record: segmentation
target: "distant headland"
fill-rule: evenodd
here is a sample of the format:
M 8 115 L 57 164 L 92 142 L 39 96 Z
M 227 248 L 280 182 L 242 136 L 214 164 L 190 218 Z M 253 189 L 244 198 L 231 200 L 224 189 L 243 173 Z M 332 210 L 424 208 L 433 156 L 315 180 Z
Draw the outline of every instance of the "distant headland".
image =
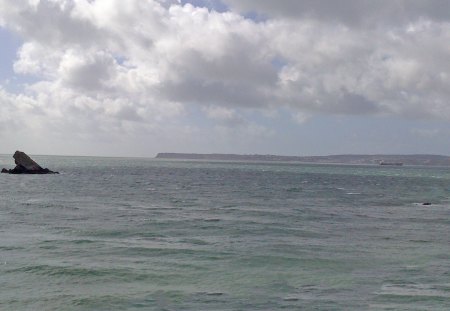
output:
M 199 160 L 228 161 L 250 161 L 273 162 L 295 162 L 327 164 L 343 164 L 366 165 L 376 165 L 390 163 L 400 163 L 406 165 L 433 166 L 450 166 L 450 156 L 420 154 L 416 155 L 388 155 L 384 154 L 370 155 L 339 155 L 317 156 L 292 156 L 270 155 L 248 154 L 244 155 L 236 154 L 207 154 L 185 153 L 158 153 L 156 158 L 161 159 Z

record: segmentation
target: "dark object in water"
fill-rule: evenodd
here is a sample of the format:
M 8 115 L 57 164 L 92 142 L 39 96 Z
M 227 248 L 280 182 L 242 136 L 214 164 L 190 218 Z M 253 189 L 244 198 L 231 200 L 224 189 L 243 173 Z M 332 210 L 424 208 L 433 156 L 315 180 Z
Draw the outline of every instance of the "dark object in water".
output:
M 426 202 L 421 205 L 428 206 L 433 205 L 431 204 L 433 203 Z
M 39 165 L 26 154 L 20 151 L 16 151 L 13 156 L 16 166 L 14 169 L 7 169 L 3 168 L 1 172 L 2 173 L 17 174 L 60 174 L 57 172 L 53 172 L 47 168 L 43 168 Z

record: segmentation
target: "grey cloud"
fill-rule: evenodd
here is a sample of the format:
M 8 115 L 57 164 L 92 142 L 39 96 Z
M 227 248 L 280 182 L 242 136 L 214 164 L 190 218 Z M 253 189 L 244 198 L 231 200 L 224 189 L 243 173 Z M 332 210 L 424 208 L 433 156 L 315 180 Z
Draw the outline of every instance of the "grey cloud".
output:
M 7 25 L 9 25 L 16 31 L 21 34 L 24 38 L 44 42 L 53 48 L 59 48 L 63 45 L 77 44 L 84 46 L 102 42 L 104 37 L 99 29 L 89 22 L 89 21 L 71 16 L 74 5 L 74 3 L 68 1 L 63 4 L 51 1 L 37 1 L 35 6 L 32 6 L 23 1 L 18 1 L 18 4 L 13 5 L 4 0 L 2 5 L 7 14 L 3 16 Z
M 334 113 L 339 114 L 350 114 L 354 115 L 363 114 L 375 114 L 381 111 L 380 107 L 378 107 L 376 103 L 368 99 L 364 96 L 359 94 L 351 93 L 346 90 L 342 90 L 342 91 L 334 96 L 331 94 L 326 100 L 327 105 L 321 109 L 325 112 L 332 114 Z
M 192 51 L 185 51 L 179 64 L 189 71 L 189 75 L 201 77 L 210 81 L 230 81 L 234 83 L 244 83 L 248 82 L 259 85 L 274 85 L 277 81 L 277 69 L 270 63 L 270 59 L 261 58 L 261 52 L 256 50 L 259 48 L 265 48 L 258 45 L 250 45 L 244 38 L 240 38 L 236 42 L 228 43 L 223 51 L 223 55 L 217 58 L 210 60 L 204 57 L 202 57 L 200 53 Z
M 79 58 L 77 55 L 67 56 L 68 60 L 62 63 L 61 76 L 62 82 L 68 86 L 82 91 L 93 92 L 98 92 L 104 89 L 108 88 L 108 83 L 114 73 L 116 62 L 111 56 L 103 53 L 97 53 L 93 55 L 84 56 Z
M 249 107 L 261 107 L 266 106 L 270 103 L 267 91 L 263 88 L 259 89 L 252 85 L 244 83 L 225 83 L 220 81 L 210 82 L 202 80 L 197 80 L 191 79 L 175 82 L 167 82 L 158 87 L 162 97 L 170 100 L 184 103 L 207 104 L 212 104 L 228 106 Z
M 213 103 L 232 106 L 255 107 L 268 105 L 274 98 L 270 94 L 276 86 L 278 79 L 278 73 L 269 60 L 258 59 L 259 55 L 254 46 L 248 46 L 248 42 L 241 45 L 234 45 L 223 51 L 223 55 L 218 58 L 210 60 L 197 51 L 187 50 L 172 64 L 171 71 L 178 73 L 175 80 L 169 79 L 157 87 L 161 95 L 172 100 L 182 102 L 192 102 L 202 104 L 209 104 Z
M 331 22 L 339 22 L 352 25 L 394 24 L 407 23 L 422 18 L 427 18 L 439 21 L 450 21 L 450 2 L 446 0 L 375 0 L 293 0 L 284 0 L 280 1 L 264 0 L 225 0 L 223 1 L 240 12 L 258 12 L 273 17 L 277 17 L 281 18 L 286 17 L 292 18 L 309 17 Z
M 119 111 L 116 113 L 116 117 L 121 120 L 132 121 L 137 122 L 141 122 L 145 120 L 138 114 L 138 113 L 135 108 L 136 107 L 128 106 L 123 106 L 125 107 L 121 107 Z
M 293 108 L 301 109 L 313 113 L 326 114 L 357 115 L 382 114 L 388 112 L 387 108 L 380 105 L 380 103 L 368 98 L 366 94 L 360 94 L 348 91 L 343 87 L 337 90 L 329 91 L 320 86 L 314 87 L 314 94 L 311 94 L 303 89 L 301 83 L 299 84 L 290 85 L 291 90 L 287 93 L 281 93 L 278 101 L 284 102 Z

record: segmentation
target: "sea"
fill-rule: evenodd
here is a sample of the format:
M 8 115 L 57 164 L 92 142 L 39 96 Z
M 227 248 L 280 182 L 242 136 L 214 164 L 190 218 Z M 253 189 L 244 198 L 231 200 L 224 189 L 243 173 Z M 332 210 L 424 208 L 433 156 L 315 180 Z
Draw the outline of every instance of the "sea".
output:
M 0 310 L 193 310 L 450 310 L 450 167 L 331 165 L 286 163 L 184 161 L 137 158 L 35 156 L 35 160 L 43 166 L 59 171 L 60 175 L 18 175 L 0 174 Z M 1 155 L 0 167 L 14 167 L 12 155 Z

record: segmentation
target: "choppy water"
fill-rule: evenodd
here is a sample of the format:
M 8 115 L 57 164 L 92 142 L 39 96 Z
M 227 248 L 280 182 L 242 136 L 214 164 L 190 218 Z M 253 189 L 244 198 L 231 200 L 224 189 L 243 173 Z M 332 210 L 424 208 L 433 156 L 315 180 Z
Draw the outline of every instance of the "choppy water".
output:
M 0 310 L 450 310 L 450 168 L 434 168 L 195 162 L 77 157 L 35 157 L 45 166 L 60 171 L 61 175 L 0 175 Z M 13 167 L 11 156 L 0 156 L 0 166 Z M 422 206 L 422 202 L 432 202 L 432 206 Z

